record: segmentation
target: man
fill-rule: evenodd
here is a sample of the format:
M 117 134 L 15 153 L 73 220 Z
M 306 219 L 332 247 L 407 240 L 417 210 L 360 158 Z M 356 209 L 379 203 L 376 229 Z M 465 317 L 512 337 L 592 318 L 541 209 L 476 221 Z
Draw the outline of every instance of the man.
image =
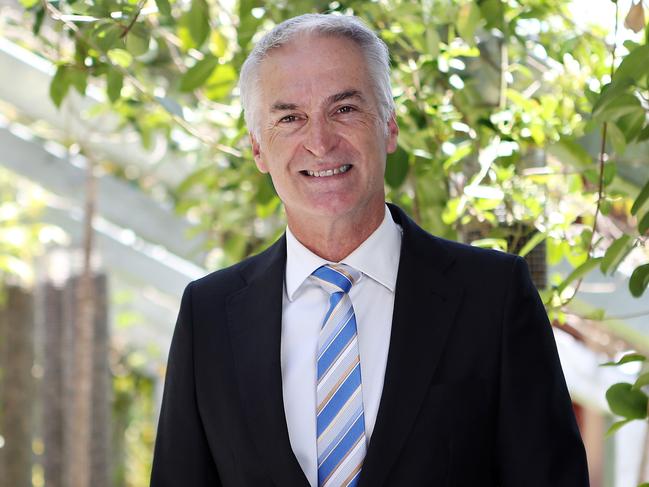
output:
M 304 15 L 280 24 L 260 41 L 242 68 L 240 87 L 256 165 L 270 175 L 286 210 L 288 225 L 285 235 L 265 252 L 192 283 L 185 290 L 171 348 L 153 465 L 152 486 L 240 487 L 379 486 L 585 487 L 589 484 L 585 456 L 545 311 L 521 258 L 441 240 L 425 233 L 396 206 L 385 207 L 383 178 L 387 154 L 396 149 L 398 132 L 390 89 L 387 47 L 355 17 Z

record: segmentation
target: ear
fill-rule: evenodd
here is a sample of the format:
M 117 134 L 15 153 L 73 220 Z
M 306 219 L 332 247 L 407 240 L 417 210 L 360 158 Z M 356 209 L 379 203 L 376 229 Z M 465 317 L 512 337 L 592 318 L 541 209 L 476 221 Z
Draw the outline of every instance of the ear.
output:
M 269 173 L 268 168 L 263 158 L 261 151 L 260 144 L 256 137 L 251 133 L 249 133 L 249 136 L 252 148 L 253 155 L 256 165 L 261 173 Z
M 397 142 L 399 132 L 399 128 L 396 121 L 396 113 L 392 112 L 387 122 L 388 128 L 387 126 L 388 132 L 387 145 L 386 149 L 387 153 L 392 153 L 396 151 L 398 143 Z

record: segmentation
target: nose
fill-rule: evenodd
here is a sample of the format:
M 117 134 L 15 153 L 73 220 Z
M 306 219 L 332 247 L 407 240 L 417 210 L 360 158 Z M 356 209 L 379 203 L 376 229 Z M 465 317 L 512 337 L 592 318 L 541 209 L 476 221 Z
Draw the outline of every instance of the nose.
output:
M 305 136 L 303 144 L 304 148 L 316 157 L 320 158 L 326 155 L 334 148 L 337 142 L 338 136 L 328 120 L 317 117 L 312 117 L 307 124 Z

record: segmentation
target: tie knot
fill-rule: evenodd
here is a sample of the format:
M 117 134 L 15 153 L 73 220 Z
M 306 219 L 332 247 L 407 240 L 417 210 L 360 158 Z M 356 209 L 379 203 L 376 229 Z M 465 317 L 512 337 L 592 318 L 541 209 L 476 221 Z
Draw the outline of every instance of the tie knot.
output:
M 349 293 L 353 284 L 359 281 L 361 273 L 349 266 L 344 264 L 326 264 L 315 270 L 311 275 L 314 280 L 324 289 L 331 294 L 337 292 Z

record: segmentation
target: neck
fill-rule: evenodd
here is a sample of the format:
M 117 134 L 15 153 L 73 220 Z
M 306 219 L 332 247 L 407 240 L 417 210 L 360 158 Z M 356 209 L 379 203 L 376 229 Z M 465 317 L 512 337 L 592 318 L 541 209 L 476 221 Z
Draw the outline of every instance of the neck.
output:
M 351 215 L 347 218 L 337 217 L 333 219 L 326 218 L 305 220 L 292 217 L 291 213 L 287 210 L 288 225 L 298 241 L 315 254 L 331 262 L 340 262 L 362 244 L 380 225 L 384 218 L 384 211 L 375 211 L 369 214 L 357 215 Z

